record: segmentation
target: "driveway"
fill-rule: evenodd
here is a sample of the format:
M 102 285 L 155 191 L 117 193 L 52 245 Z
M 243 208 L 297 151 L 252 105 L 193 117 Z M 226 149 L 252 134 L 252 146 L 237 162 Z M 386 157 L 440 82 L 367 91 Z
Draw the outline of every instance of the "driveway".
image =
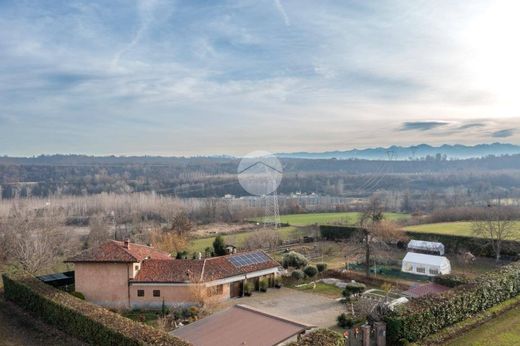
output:
M 302 292 L 288 288 L 277 289 L 273 288 L 264 293 L 260 292 L 255 292 L 252 297 L 247 297 L 232 299 L 224 303 L 224 308 L 237 304 L 243 304 L 251 306 L 264 312 L 307 324 L 314 325 L 318 327 L 331 327 L 336 325 L 336 319 L 339 314 L 345 311 L 344 307 L 338 302 L 334 300 L 320 295 Z

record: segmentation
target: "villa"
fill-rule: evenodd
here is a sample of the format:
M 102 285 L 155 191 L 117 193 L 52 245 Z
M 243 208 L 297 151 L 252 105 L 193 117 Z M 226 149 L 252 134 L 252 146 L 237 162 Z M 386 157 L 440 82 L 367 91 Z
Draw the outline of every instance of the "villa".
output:
M 191 260 L 173 259 L 168 253 L 143 245 L 128 242 L 110 241 L 95 248 L 89 249 L 67 260 L 66 263 L 74 263 L 75 271 L 75 290 L 82 293 L 88 301 L 107 307 L 124 309 L 135 308 L 159 308 L 163 305 L 170 306 L 189 305 L 197 302 L 196 295 L 203 289 L 208 296 L 221 300 L 242 296 L 244 292 L 244 284 L 251 281 L 258 290 L 260 280 L 265 278 L 272 287 L 275 278 L 279 273 L 281 265 L 261 250 L 232 254 L 225 256 Z

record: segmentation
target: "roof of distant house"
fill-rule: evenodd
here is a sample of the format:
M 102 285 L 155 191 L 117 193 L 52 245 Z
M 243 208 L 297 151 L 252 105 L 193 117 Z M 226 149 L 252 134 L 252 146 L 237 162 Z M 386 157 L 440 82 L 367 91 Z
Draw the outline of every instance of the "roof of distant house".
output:
M 155 259 L 167 259 L 171 258 L 169 254 L 149 246 L 126 242 L 112 240 L 98 246 L 84 251 L 70 258 L 66 262 L 78 263 L 79 262 L 108 262 L 131 263 L 140 262 L 148 258 Z
M 228 255 L 224 256 L 208 258 L 202 260 L 176 259 L 148 259 L 142 262 L 141 267 L 133 282 L 161 282 L 166 283 L 179 282 L 203 282 L 217 280 L 258 271 L 280 267 L 280 264 L 274 260 L 262 250 L 248 252 Z M 243 258 L 251 258 L 251 261 L 242 261 Z
M 409 297 L 416 298 L 422 297 L 428 295 L 432 295 L 439 294 L 450 289 L 450 288 L 445 286 L 434 283 L 428 283 L 430 284 L 420 285 L 412 288 L 402 293 L 405 295 Z
M 183 327 L 179 328 L 170 333 L 196 345 L 203 346 L 253 345 L 277 345 L 304 331 L 314 327 L 265 313 L 245 305 L 236 305 L 226 310 L 219 312 Z

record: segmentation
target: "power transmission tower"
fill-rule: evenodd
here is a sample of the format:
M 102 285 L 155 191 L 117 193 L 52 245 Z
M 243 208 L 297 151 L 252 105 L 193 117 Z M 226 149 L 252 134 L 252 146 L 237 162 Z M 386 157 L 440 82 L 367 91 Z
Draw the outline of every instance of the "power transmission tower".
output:
M 279 210 L 279 206 L 277 192 L 277 185 L 275 177 L 270 173 L 270 178 L 268 183 L 271 184 L 271 189 L 273 192 L 265 196 L 265 209 L 264 220 L 263 224 L 264 228 L 270 228 L 274 227 L 275 229 L 279 228 L 281 223 L 280 219 Z

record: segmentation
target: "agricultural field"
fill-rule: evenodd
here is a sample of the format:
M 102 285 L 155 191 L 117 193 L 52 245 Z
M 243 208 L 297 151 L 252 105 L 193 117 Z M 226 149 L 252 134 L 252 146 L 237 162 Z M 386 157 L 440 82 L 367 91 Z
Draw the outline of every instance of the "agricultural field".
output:
M 472 222 L 448 222 L 446 223 L 442 223 L 426 224 L 410 226 L 404 228 L 404 230 L 418 232 L 431 233 L 451 235 L 466 236 L 475 236 L 472 231 Z M 517 222 L 517 228 L 520 229 L 520 222 Z M 520 231 L 519 233 L 516 239 L 520 239 Z
M 280 218 L 282 223 L 287 223 L 293 226 L 303 226 L 317 224 L 343 224 L 350 225 L 355 224 L 358 220 L 360 213 L 356 212 L 339 212 L 335 213 L 317 213 L 299 214 L 281 215 Z M 385 219 L 396 221 L 406 220 L 410 218 L 410 214 L 394 213 L 385 213 Z M 261 222 L 261 217 L 256 220 Z
M 488 345 L 501 346 L 516 345 L 520 345 L 520 328 L 517 327 L 520 325 L 520 307 L 517 307 L 482 325 L 473 330 L 466 333 L 448 343 L 447 345 L 454 346 L 465 346 L 469 345 L 473 346 Z
M 204 252 L 204 249 L 208 247 L 212 247 L 212 244 L 216 236 L 202 238 L 198 238 L 191 241 L 187 250 L 189 253 L 194 252 Z M 234 233 L 222 235 L 226 244 L 231 244 L 239 247 L 243 245 L 245 241 L 254 231 L 250 232 L 246 232 Z M 289 226 L 291 227 L 283 227 L 278 230 L 281 240 L 296 239 L 302 237 L 306 235 L 304 230 L 295 227 Z

